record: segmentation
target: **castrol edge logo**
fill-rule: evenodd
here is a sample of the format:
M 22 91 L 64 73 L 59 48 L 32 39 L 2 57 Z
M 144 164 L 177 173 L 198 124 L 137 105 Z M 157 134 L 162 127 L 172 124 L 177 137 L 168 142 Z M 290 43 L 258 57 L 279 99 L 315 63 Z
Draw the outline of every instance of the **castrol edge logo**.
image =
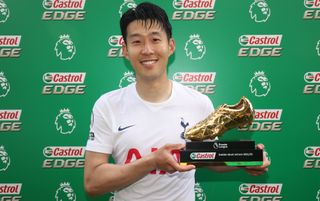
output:
M 242 46 L 280 46 L 282 38 L 282 35 L 243 35 L 239 37 L 239 44 Z
M 118 57 L 122 57 L 124 56 L 122 51 L 122 47 L 125 43 L 123 38 L 122 35 L 110 35 L 108 39 L 108 44 L 110 48 L 109 49 L 107 53 L 107 57 L 115 58 Z
M 82 10 L 84 9 L 86 0 L 44 0 L 42 6 L 43 4 L 43 8 L 47 10 Z
M 244 183 L 239 186 L 239 192 L 244 195 L 280 195 L 281 193 L 282 188 L 282 184 L 276 184 L 278 183 L 272 184 L 263 184 L 255 183 L 257 184 L 249 183 Z
M 282 111 L 284 110 L 280 109 L 255 109 L 255 111 L 254 120 L 250 126 L 244 128 L 240 128 L 237 130 L 244 131 L 280 131 L 283 122 L 281 121 Z
M 202 83 L 213 83 L 215 78 L 216 73 L 214 72 L 176 72 L 173 76 L 173 80 L 183 84 L 187 84 Z
M 320 72 L 308 72 L 304 74 L 304 80 L 307 84 L 304 86 L 303 91 L 304 94 L 320 94 Z
M 21 131 L 21 127 L 22 123 L 20 120 L 21 115 L 22 111 L 21 109 L 7 109 L 5 110 L 0 110 L 0 132 L 7 132 L 11 131 L 12 132 Z
M 215 0 L 173 0 L 173 7 L 176 9 L 182 10 L 191 9 L 204 9 L 202 10 L 208 9 L 212 9 L 214 8 Z
M 85 147 L 77 146 L 48 146 L 43 149 L 43 153 L 45 157 L 50 158 L 83 158 L 85 153 Z
M 282 39 L 282 35 L 277 34 L 279 35 L 241 35 L 239 38 L 239 44 L 243 47 L 239 49 L 238 56 L 243 57 L 276 57 L 281 56 L 281 53 L 282 47 L 280 47 Z
M 42 78 L 45 84 L 42 90 L 42 94 L 46 95 L 50 95 L 50 94 L 54 95 L 67 94 L 73 94 L 80 95 L 85 93 L 85 91 L 86 85 L 84 85 L 86 74 L 87 73 L 81 72 L 48 72 L 44 74 Z
M 190 154 L 190 158 L 193 160 L 210 160 L 215 159 L 216 153 L 214 152 L 193 152 Z
M 13 58 L 20 57 L 21 52 L 22 48 L 20 48 L 21 36 L 22 35 L 0 35 L 0 58 L 4 57 L 9 58 Z
M 212 94 L 215 92 L 214 90 L 216 86 L 214 83 L 215 78 L 216 74 L 215 72 L 177 72 L 173 74 L 173 80 L 182 84 L 199 92 L 205 94 Z
M 320 0 L 304 0 L 304 5 L 307 10 L 305 10 L 303 17 L 303 19 L 312 20 L 312 19 L 319 20 L 320 18 Z
M 43 75 L 43 79 L 44 83 L 49 84 L 72 84 L 70 83 L 79 84 L 84 83 L 86 73 L 78 73 L 54 72 L 48 72 Z
M 175 10 L 172 16 L 172 20 L 211 20 L 215 18 L 214 14 L 215 14 L 214 8 L 215 2 L 215 0 L 172 0 L 172 5 Z
M 19 195 L 21 191 L 22 185 L 22 183 L 0 183 L 0 198 L 3 195 Z
M 320 147 L 314 146 L 309 146 L 305 148 L 304 153 L 307 158 L 320 158 Z

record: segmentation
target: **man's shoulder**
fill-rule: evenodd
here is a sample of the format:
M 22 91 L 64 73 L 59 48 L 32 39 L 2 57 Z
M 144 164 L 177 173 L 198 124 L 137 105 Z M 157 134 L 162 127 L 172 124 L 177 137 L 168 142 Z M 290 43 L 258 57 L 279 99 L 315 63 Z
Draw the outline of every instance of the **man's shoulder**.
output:
M 116 103 L 122 100 L 124 100 L 123 99 L 125 95 L 129 95 L 134 88 L 134 83 L 125 87 L 117 89 L 107 92 L 103 94 L 98 98 L 96 102 L 103 102 Z

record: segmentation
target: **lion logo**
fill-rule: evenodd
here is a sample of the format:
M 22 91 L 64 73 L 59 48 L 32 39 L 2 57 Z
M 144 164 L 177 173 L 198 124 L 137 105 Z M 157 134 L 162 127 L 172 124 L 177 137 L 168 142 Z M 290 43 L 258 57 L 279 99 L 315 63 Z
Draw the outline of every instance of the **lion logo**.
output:
M 320 39 L 317 43 L 316 48 L 318 56 L 320 56 Z
M 119 85 L 119 88 L 122 88 L 127 86 L 132 83 L 136 82 L 136 79 L 134 73 L 130 71 L 124 73 L 122 78 L 120 79 L 119 83 L 118 87 Z
M 206 201 L 206 193 L 205 195 L 204 191 L 200 185 L 200 183 L 195 183 L 194 189 L 195 191 L 195 195 L 196 201 Z
M 317 118 L 316 123 L 318 131 L 320 131 L 320 113 Z
M 250 6 L 249 12 L 252 20 L 253 19 L 256 22 L 266 22 L 271 14 L 271 11 L 268 5 L 265 1 L 266 0 L 255 0 Z
M 76 49 L 73 42 L 70 37 L 69 35 L 60 35 L 59 40 L 56 42 L 54 50 L 55 50 L 56 54 L 56 56 L 60 58 L 62 60 L 71 60 L 75 54 L 76 53 Z
M 5 77 L 3 72 L 0 72 L 0 97 L 4 97 L 9 93 L 10 89 L 10 85 L 6 77 Z
M 118 14 L 119 12 L 120 17 L 128 10 L 134 8 L 138 7 L 137 6 L 137 5 L 134 0 L 124 0 L 124 1 L 120 7 L 119 10 Z
M 75 128 L 76 126 L 76 122 L 74 118 L 69 109 L 61 109 L 59 114 L 56 116 L 55 123 L 57 131 L 58 131 L 62 134 L 71 134 Z
M 271 84 L 263 71 L 259 71 L 254 73 L 254 77 L 250 80 L 250 82 L 249 86 L 251 90 L 251 93 L 255 93 L 253 94 L 258 97 L 265 96 L 268 94 L 271 88 Z
M 65 183 L 61 183 L 59 188 L 56 190 L 56 194 L 55 195 L 56 201 L 76 201 L 76 195 L 74 191 L 68 182 L 63 182 Z
M 201 40 L 199 35 L 198 34 L 194 34 L 189 36 L 189 40 L 186 42 L 184 50 L 185 50 L 187 57 L 188 57 L 192 60 L 197 60 L 202 59 L 206 52 L 206 48 L 203 41 Z
M 10 164 L 10 158 L 8 154 L 2 145 L 1 147 L 0 145 L 0 172 L 2 171 L 6 171 Z
M 320 201 L 320 188 L 317 192 L 316 198 L 318 200 L 316 201 Z
M 3 0 L 0 0 L 0 23 L 2 23 L 6 22 L 9 17 L 10 13 L 10 11 L 6 4 Z

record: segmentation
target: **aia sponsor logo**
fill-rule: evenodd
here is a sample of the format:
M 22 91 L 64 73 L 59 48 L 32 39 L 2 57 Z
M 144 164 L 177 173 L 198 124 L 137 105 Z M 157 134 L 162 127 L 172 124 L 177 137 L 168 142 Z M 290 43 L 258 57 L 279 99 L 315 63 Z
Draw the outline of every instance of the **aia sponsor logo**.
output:
M 0 0 L 0 23 L 5 23 L 9 17 L 10 15 L 10 11 L 8 7 L 4 1 L 5 0 Z
M 176 11 L 173 12 L 172 19 L 175 20 L 210 20 L 214 19 L 215 10 L 214 12 L 214 10 L 215 0 L 173 0 L 172 3 L 173 7 Z
M 60 184 L 60 185 L 56 191 L 55 196 L 56 201 L 76 201 L 76 194 L 71 186 L 69 182 L 64 182 Z
M 7 170 L 10 164 L 10 158 L 4 147 L 5 146 L 0 146 L 0 172 L 5 171 Z
M 0 35 L 0 58 L 15 58 L 20 57 L 21 53 L 20 43 L 21 41 L 21 35 Z
M 113 58 L 122 57 L 124 56 L 122 51 L 122 47 L 125 43 L 122 36 L 120 35 L 112 35 L 107 39 L 108 43 L 109 47 L 110 47 L 107 53 L 107 57 Z
M 320 18 L 320 1 L 318 0 L 304 0 L 304 5 L 307 10 L 304 12 L 303 19 L 312 20 L 319 20 Z
M 202 187 L 199 182 L 196 182 L 194 187 L 195 195 L 196 200 L 194 201 L 206 201 L 206 195 L 203 188 Z
M 118 12 L 120 16 L 121 17 L 126 11 L 130 9 L 138 7 L 137 6 L 137 5 L 134 0 L 124 0 L 122 4 L 121 4 Z
M 0 72 L 0 98 L 2 97 L 6 97 L 10 90 L 10 84 L 7 79 L 3 72 Z
M 42 79 L 45 84 L 42 90 L 42 94 L 47 95 L 51 95 L 49 94 L 56 95 L 66 94 L 71 95 L 69 94 L 81 95 L 85 93 L 85 91 L 86 85 L 83 85 L 85 81 L 86 73 L 82 72 L 48 72 L 43 75 Z
M 56 54 L 57 57 L 61 60 L 71 60 L 76 53 L 76 48 L 74 44 L 69 35 L 60 35 L 59 38 L 60 39 L 56 42 L 54 50 Z
M 262 71 L 259 71 L 255 72 L 253 77 L 252 77 L 250 81 L 249 86 L 251 93 L 255 95 L 256 97 L 260 97 L 267 96 L 271 88 L 271 84 L 268 78 L 264 72 Z
M 42 166 L 44 168 L 82 168 L 84 165 L 84 163 L 85 147 L 79 146 L 48 146 L 43 149 L 43 154 L 45 158 L 45 159 Z
M 73 115 L 71 113 L 69 109 L 68 108 L 66 109 L 61 109 L 59 114 L 56 117 L 55 122 L 56 130 L 62 134 L 71 134 L 74 130 L 76 127 L 76 122 Z
M 282 48 L 280 47 L 282 39 L 282 35 L 241 35 L 239 38 L 239 44 L 244 47 L 239 49 L 238 56 L 241 57 L 276 57 L 281 56 L 281 52 Z
M 16 132 L 21 131 L 21 127 L 22 123 L 20 119 L 22 111 L 21 109 L 8 109 L 4 110 L 0 110 L 0 132 Z
M 190 88 L 192 88 L 204 94 L 213 94 L 214 92 L 214 87 L 215 89 L 216 85 L 214 85 L 214 82 L 216 74 L 215 72 L 175 72 L 173 76 L 173 80 L 180 83 L 185 85 Z
M 239 186 L 239 191 L 242 195 L 239 200 L 240 201 L 245 201 L 262 200 L 266 200 L 281 201 L 282 199 L 281 193 L 282 189 L 282 184 L 278 183 L 263 183 L 265 184 L 259 183 L 244 183 Z
M 254 1 L 250 6 L 249 12 L 250 14 L 251 19 L 252 19 L 256 22 L 260 23 L 261 22 L 266 22 L 270 16 L 271 15 L 271 11 L 269 6 L 265 0 L 254 0 Z
M 304 80 L 307 84 L 304 86 L 303 93 L 306 94 L 320 94 L 320 72 L 308 72 L 304 74 Z
M 84 11 L 86 0 L 43 0 L 42 5 L 45 10 L 42 16 L 42 20 L 68 20 L 66 21 L 75 20 L 84 20 L 85 15 L 86 11 Z
M 134 74 L 134 72 L 130 71 L 126 72 L 125 73 L 124 71 L 123 76 L 120 80 L 118 86 L 120 88 L 126 87 L 127 86 L 132 83 L 135 83 L 136 82 L 136 78 Z
M 281 127 L 283 123 L 281 120 L 282 113 L 282 109 L 255 109 L 255 113 L 254 120 L 250 126 L 243 128 L 238 129 L 238 130 L 243 131 L 281 131 Z
M 185 49 L 186 56 L 191 60 L 201 60 L 205 54 L 206 52 L 206 47 L 203 41 L 200 37 L 199 34 L 193 34 L 195 35 L 190 35 L 188 40 L 186 41 L 184 51 Z
M 304 149 L 304 154 L 307 159 L 304 162 L 304 168 L 309 169 L 319 169 L 320 167 L 320 146 L 309 146 Z

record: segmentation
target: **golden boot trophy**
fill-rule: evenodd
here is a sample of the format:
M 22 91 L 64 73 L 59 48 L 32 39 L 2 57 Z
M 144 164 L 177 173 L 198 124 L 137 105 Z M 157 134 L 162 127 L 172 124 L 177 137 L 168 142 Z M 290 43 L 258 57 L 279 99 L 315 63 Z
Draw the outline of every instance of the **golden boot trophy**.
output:
M 217 165 L 240 166 L 246 166 L 261 165 L 263 159 L 262 154 L 262 150 L 256 150 L 254 141 L 224 141 L 214 140 L 216 139 L 227 131 L 234 128 L 242 128 L 252 124 L 254 117 L 254 110 L 250 101 L 246 97 L 242 97 L 238 103 L 234 105 L 230 105 L 224 104 L 219 107 L 205 119 L 186 131 L 184 135 L 185 139 L 187 140 L 185 149 L 180 151 L 180 162 L 185 163 L 192 163 L 204 165 Z

